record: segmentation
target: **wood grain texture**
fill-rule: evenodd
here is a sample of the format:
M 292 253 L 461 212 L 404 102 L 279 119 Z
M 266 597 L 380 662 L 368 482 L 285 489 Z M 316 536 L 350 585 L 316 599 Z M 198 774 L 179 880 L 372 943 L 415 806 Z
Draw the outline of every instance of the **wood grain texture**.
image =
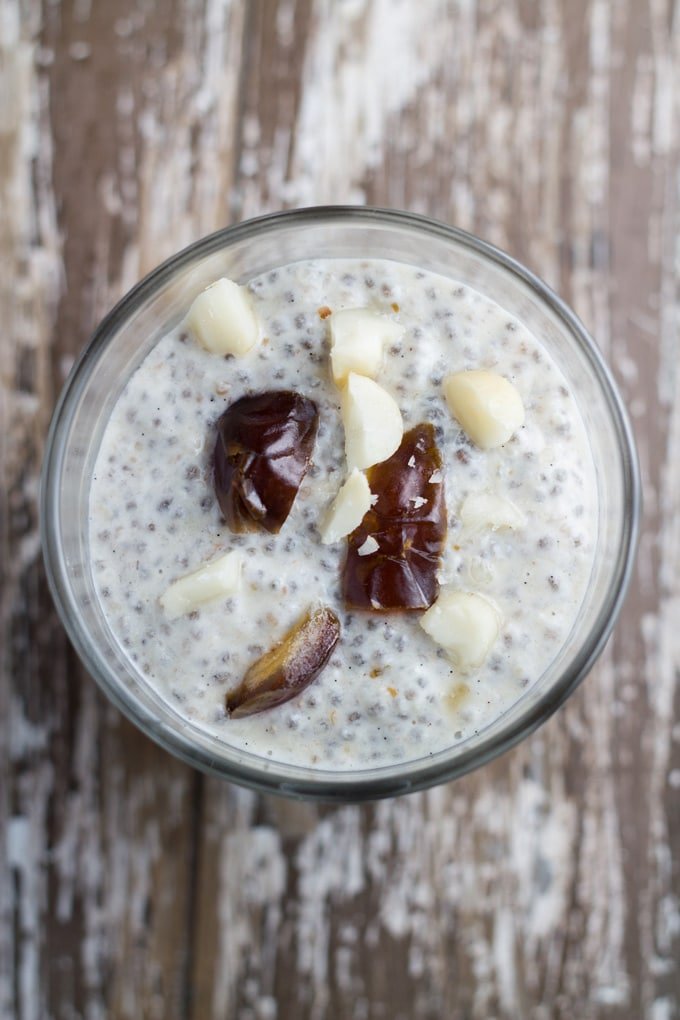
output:
M 239 1017 L 245 1020 L 517 1020 L 672 1020 L 680 1015 L 680 723 L 678 716 L 680 588 L 680 161 L 680 11 L 675 0 L 102 0 L 0 0 L 0 642 L 0 1017 L 33 1020 Z M 326 808 L 262 797 L 196 774 L 158 749 L 107 705 L 77 662 L 52 610 L 39 557 L 37 522 L 38 475 L 50 412 L 73 358 L 102 314 L 136 280 L 177 248 L 228 222 L 282 207 L 342 201 L 385 204 L 431 214 L 482 235 L 530 265 L 570 302 L 607 353 L 634 419 L 647 499 L 638 571 L 620 623 L 600 664 L 564 709 L 518 749 L 464 780 L 418 795 L 363 807 Z

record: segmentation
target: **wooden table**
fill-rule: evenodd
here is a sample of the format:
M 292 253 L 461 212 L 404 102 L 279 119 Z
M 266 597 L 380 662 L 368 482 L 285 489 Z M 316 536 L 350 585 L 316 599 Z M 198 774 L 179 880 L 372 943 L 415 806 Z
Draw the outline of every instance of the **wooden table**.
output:
M 673 721 L 680 656 L 680 448 L 678 144 L 680 10 L 674 0 L 271 0 L 0 0 L 0 417 L 2 628 L 0 706 L 0 1017 L 21 1020 L 180 1018 L 408 1020 L 671 1020 L 679 1015 L 680 724 Z M 494 241 L 537 271 L 573 305 L 605 351 L 623 390 L 639 439 L 646 507 L 638 570 L 623 616 L 600 664 L 568 705 L 520 748 L 460 782 L 376 806 L 325 808 L 259 796 L 194 772 L 156 747 L 110 707 L 78 664 L 52 609 L 40 557 L 36 502 L 45 434 L 57 392 L 97 320 L 125 290 L 170 253 L 226 223 L 277 208 L 339 202 L 384 204 L 431 214 Z

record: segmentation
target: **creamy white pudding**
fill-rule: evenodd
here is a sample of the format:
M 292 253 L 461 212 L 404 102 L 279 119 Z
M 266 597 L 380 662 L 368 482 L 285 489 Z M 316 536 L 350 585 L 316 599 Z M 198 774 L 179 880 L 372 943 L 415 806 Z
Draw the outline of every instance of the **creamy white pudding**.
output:
M 300 261 L 255 278 L 247 284 L 261 332 L 259 342 L 238 356 L 226 358 L 200 347 L 182 325 L 165 334 L 130 379 L 107 424 L 96 462 L 90 496 L 90 545 L 95 584 L 111 629 L 142 677 L 187 718 L 228 744 L 282 762 L 339 770 L 405 762 L 442 750 L 485 728 L 523 695 L 555 658 L 576 621 L 592 568 L 596 536 L 597 500 L 592 455 L 578 407 L 559 370 L 538 339 L 488 297 L 444 277 L 398 262 L 353 260 Z M 442 589 L 476 594 L 497 608 L 498 630 L 481 666 L 460 664 L 420 626 L 421 613 L 348 611 L 340 587 L 347 541 L 322 542 L 323 521 L 348 475 L 340 393 L 330 367 L 330 323 L 334 312 L 358 307 L 378 312 L 403 329 L 391 331 L 375 381 L 398 403 L 405 430 L 426 421 L 435 426 L 446 496 L 448 532 L 439 572 Z M 275 389 L 290 389 L 316 402 L 319 421 L 312 462 L 280 533 L 231 534 L 213 494 L 212 467 L 216 420 L 241 396 Z M 252 664 L 317 603 L 330 607 L 340 620 L 341 635 L 328 664 L 311 686 L 287 703 L 242 720 L 228 717 L 224 700 Z M 463 430 L 448 405 L 443 381 L 453 373 L 486 369 L 512 382 L 524 402 L 524 422 L 504 445 L 482 450 Z M 183 614 L 169 616 L 161 601 L 172 583 L 233 550 L 242 554 L 239 590 Z

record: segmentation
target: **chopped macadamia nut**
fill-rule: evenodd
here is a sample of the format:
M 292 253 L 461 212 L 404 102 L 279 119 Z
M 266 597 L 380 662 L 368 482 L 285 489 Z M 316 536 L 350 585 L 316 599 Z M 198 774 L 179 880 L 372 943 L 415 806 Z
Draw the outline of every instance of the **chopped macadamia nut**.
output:
M 404 329 L 400 324 L 386 317 L 362 308 L 340 310 L 334 313 L 330 319 L 331 343 L 331 364 L 334 381 L 339 385 L 343 384 L 350 372 L 373 378 L 379 373 L 385 345 L 393 343 L 403 335 Z
M 398 448 L 403 435 L 403 420 L 398 406 L 390 394 L 371 379 L 351 372 L 341 398 L 342 417 L 345 429 L 345 450 L 349 469 L 364 469 L 388 459 Z
M 200 345 L 212 354 L 242 356 L 252 349 L 259 340 L 259 324 L 247 289 L 226 278 L 221 278 L 205 290 L 193 301 L 185 320 L 185 326 Z
M 501 375 L 489 371 L 473 370 L 450 375 L 444 381 L 445 396 L 451 412 L 474 443 L 483 449 L 491 449 L 505 444 L 524 423 L 524 406 L 520 395 L 514 385 Z
M 354 469 L 338 493 L 323 523 L 321 530 L 321 539 L 324 544 L 332 544 L 343 538 L 359 526 L 364 516 L 371 506 L 371 494 L 368 482 L 364 474 L 356 469 Z
M 483 663 L 498 636 L 500 620 L 498 611 L 492 603 L 480 595 L 462 591 L 442 590 L 436 601 L 419 621 L 421 626 L 435 642 L 442 646 L 454 663 L 463 671 L 474 669 Z
M 241 555 L 237 552 L 230 552 L 206 564 L 197 570 L 172 583 L 160 598 L 160 602 L 168 618 L 173 619 L 195 610 L 204 603 L 235 594 L 239 590 L 242 565 Z
M 476 492 L 469 495 L 464 501 L 459 512 L 460 521 L 467 528 L 474 530 L 480 530 L 487 527 L 492 530 L 505 529 L 518 529 L 524 526 L 526 520 L 524 515 L 510 500 L 490 492 Z

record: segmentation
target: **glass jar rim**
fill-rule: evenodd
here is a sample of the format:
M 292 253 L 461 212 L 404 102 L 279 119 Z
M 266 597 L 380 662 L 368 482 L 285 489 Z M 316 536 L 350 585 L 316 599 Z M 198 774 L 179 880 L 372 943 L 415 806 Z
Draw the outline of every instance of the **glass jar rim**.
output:
M 167 750 L 192 765 L 254 789 L 291 796 L 331 801 L 360 801 L 411 792 L 463 775 L 511 748 L 551 716 L 588 674 L 610 635 L 625 596 L 634 565 L 641 509 L 641 488 L 636 449 L 628 416 L 607 364 L 583 324 L 555 292 L 529 269 L 495 246 L 466 231 L 419 214 L 370 206 L 319 206 L 267 214 L 215 231 L 170 257 L 129 290 L 101 322 L 74 365 L 57 402 L 47 439 L 41 482 L 40 507 L 41 540 L 49 586 L 62 623 L 85 666 L 112 702 L 139 728 Z M 486 737 L 481 732 L 473 748 L 454 747 L 405 763 L 351 771 L 334 771 L 270 762 L 255 755 L 245 755 L 256 764 L 221 760 L 198 745 L 187 727 L 173 725 L 153 713 L 110 675 L 80 622 L 59 537 L 58 519 L 52 510 L 65 455 L 65 437 L 80 396 L 101 354 L 120 329 L 152 295 L 194 262 L 247 238 L 275 231 L 279 226 L 360 223 L 410 229 L 447 241 L 501 267 L 522 282 L 551 310 L 584 354 L 608 405 L 621 454 L 622 481 L 626 507 L 618 552 L 604 600 L 579 649 L 556 680 L 526 711 Z

